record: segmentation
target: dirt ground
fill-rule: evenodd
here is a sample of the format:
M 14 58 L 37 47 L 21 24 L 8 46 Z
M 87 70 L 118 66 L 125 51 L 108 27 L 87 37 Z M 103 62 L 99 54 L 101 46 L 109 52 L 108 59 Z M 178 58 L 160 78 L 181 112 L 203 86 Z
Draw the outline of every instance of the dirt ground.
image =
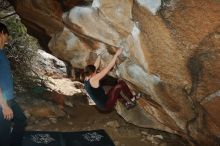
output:
M 42 131 L 40 130 L 49 131 L 61 131 L 65 132 L 74 131 L 83 131 L 92 130 L 103 129 L 108 133 L 110 137 L 113 141 L 116 146 L 132 146 L 136 145 L 141 146 L 153 146 L 153 144 L 147 140 L 146 141 L 145 135 L 141 134 L 144 130 L 128 123 L 127 123 L 114 111 L 110 113 L 106 113 L 106 114 L 98 112 L 98 111 L 94 106 L 84 105 L 83 106 L 75 107 L 74 109 L 69 107 L 64 108 L 66 115 L 62 117 L 55 118 L 55 117 L 51 118 L 45 117 L 37 117 L 28 119 L 28 125 L 25 130 L 31 130 Z
M 186 146 L 183 142 L 179 141 L 179 138 L 175 136 L 167 136 L 159 132 L 149 132 L 152 130 L 141 128 L 126 122 L 123 118 L 119 116 L 115 110 L 109 113 L 102 113 L 98 111 L 95 107 L 87 104 L 78 104 L 71 106 L 66 106 L 62 109 L 56 104 L 50 101 L 45 100 L 41 98 L 33 98 L 24 96 L 17 99 L 18 102 L 24 110 L 24 112 L 28 118 L 27 120 L 28 124 L 25 130 L 42 131 L 60 131 L 65 132 L 74 131 L 84 131 L 91 130 L 104 129 L 108 134 L 113 141 L 116 146 L 169 146 Z

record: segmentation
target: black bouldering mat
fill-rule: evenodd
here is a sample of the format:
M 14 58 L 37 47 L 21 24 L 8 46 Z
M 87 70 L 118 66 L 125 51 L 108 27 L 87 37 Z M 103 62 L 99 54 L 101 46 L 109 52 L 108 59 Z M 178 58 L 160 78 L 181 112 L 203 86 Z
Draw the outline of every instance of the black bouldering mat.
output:
M 115 146 L 110 138 L 107 133 L 103 130 L 92 130 L 94 131 L 90 131 L 70 132 L 59 132 L 39 131 L 29 131 L 25 132 L 25 134 L 23 138 L 23 146 Z

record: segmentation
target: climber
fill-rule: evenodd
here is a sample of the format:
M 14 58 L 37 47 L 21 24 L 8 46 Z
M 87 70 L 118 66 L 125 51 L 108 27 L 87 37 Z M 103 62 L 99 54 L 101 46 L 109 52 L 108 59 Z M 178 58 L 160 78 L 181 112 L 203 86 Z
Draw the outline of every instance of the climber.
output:
M 118 57 L 122 52 L 122 48 L 119 48 L 107 66 L 99 72 L 97 72 L 98 69 L 100 65 L 101 60 L 101 56 L 99 55 L 94 65 L 87 65 L 84 70 L 84 87 L 88 94 L 96 104 L 96 105 L 100 110 L 105 111 L 110 111 L 114 106 L 118 99 L 121 99 L 123 104 L 125 104 L 126 108 L 129 109 L 135 106 L 135 100 L 139 98 L 139 96 L 133 96 L 130 90 L 125 82 L 121 80 L 118 80 L 116 85 L 114 86 L 106 93 L 101 81 L 108 73 L 114 66 Z M 129 98 L 126 98 L 120 94 L 122 92 L 122 94 Z
M 1 66 L 0 73 L 0 145 L 3 146 L 22 146 L 22 140 L 25 127 L 26 123 L 26 118 L 23 113 L 21 109 L 16 102 L 14 98 L 13 84 L 12 75 L 10 67 L 10 64 L 3 50 L 4 46 L 7 42 L 9 33 L 6 26 L 4 24 L 0 23 L 0 68 Z

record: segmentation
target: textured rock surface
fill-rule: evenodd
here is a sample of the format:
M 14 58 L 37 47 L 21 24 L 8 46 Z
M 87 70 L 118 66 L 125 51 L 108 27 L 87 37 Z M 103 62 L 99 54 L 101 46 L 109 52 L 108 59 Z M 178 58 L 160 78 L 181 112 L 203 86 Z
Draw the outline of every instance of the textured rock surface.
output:
M 220 109 L 219 93 L 220 89 L 220 0 L 166 0 L 153 2 L 148 0 L 94 0 L 92 5 L 83 7 L 78 5 L 77 0 L 72 2 L 68 1 L 66 5 L 57 0 L 17 0 L 15 4 L 17 12 L 33 34 L 41 40 L 43 38 L 51 38 L 49 45 L 49 49 L 58 57 L 71 63 L 73 67 L 82 68 L 87 64 L 94 62 L 97 51 L 103 51 L 102 60 L 102 68 L 109 61 L 117 48 L 115 47 L 121 47 L 125 49 L 117 65 L 110 74 L 128 81 L 138 91 L 144 93 L 144 97 L 138 102 L 138 107 L 133 110 L 129 111 L 124 110 L 119 104 L 117 107 L 118 111 L 126 120 L 137 125 L 178 134 L 190 141 L 192 145 L 206 146 L 217 145 L 220 133 L 220 120 L 218 116 Z M 73 9 L 67 9 L 68 4 Z M 49 42 L 44 39 L 45 44 Z
M 36 73 L 40 76 L 52 76 L 54 78 L 62 78 L 67 76 L 67 71 L 65 63 L 52 55 L 42 50 L 38 50 L 37 54 L 34 59 L 32 66 L 32 67 Z

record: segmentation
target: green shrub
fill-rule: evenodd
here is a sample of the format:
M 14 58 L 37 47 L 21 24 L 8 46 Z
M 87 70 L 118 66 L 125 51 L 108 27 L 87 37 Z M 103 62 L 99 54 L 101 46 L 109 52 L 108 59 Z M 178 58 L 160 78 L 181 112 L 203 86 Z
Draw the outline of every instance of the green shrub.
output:
M 36 39 L 28 35 L 26 27 L 22 24 L 18 15 L 14 14 L 15 15 L 10 15 L 14 13 L 14 10 L 10 7 L 7 8 L 0 11 L 0 18 L 5 18 L 0 21 L 7 25 L 8 29 L 10 33 L 11 40 L 9 44 L 6 47 L 6 53 L 11 63 L 15 87 L 15 90 L 18 92 L 25 91 L 23 90 L 28 90 L 33 87 L 38 85 L 39 84 L 43 84 L 42 80 L 37 75 L 32 68 L 33 61 L 38 49 L 39 49 L 39 45 Z M 8 18 L 7 15 L 8 15 L 10 16 Z

